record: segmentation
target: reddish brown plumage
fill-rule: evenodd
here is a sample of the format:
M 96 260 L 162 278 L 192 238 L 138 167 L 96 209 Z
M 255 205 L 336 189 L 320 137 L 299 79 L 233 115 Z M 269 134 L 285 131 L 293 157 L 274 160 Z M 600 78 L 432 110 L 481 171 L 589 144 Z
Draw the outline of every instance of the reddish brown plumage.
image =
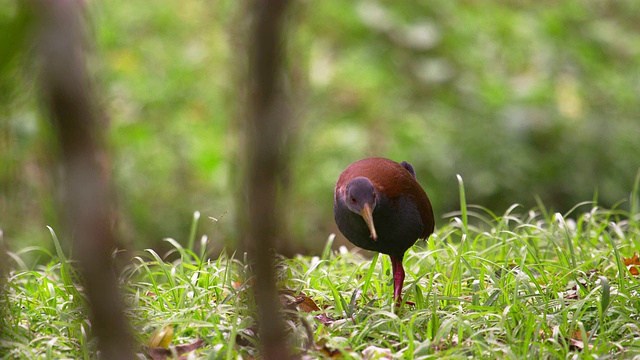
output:
M 433 233 L 434 227 L 433 213 L 430 201 L 427 195 L 415 178 L 408 170 L 399 163 L 385 158 L 365 158 L 350 165 L 342 172 L 337 182 L 335 192 L 337 194 L 344 194 L 344 190 L 347 184 L 356 177 L 365 177 L 369 179 L 377 190 L 383 193 L 390 199 L 394 199 L 401 195 L 407 195 L 415 198 L 415 202 L 421 215 L 423 223 L 426 225 L 419 239 L 426 239 Z
M 356 245 L 365 249 L 382 252 L 391 256 L 393 264 L 395 297 L 399 302 L 404 275 L 402 260 L 405 252 L 420 238 L 427 239 L 434 230 L 434 221 L 432 207 L 425 192 L 416 180 L 412 166 L 405 162 L 400 163 L 384 158 L 368 158 L 356 162 L 347 167 L 340 176 L 336 184 L 334 196 L 334 215 L 338 227 L 348 240 Z

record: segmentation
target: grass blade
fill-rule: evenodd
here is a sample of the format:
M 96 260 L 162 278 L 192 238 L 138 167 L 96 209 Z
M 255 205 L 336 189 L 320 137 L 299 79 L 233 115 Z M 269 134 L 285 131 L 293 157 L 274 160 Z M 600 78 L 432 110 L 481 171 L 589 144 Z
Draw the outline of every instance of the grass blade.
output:
M 332 251 L 332 245 L 334 241 L 335 237 L 335 234 L 331 234 L 328 238 L 322 253 L 321 259 L 323 260 L 327 260 L 331 257 Z
M 379 252 L 375 252 L 370 263 L 370 266 L 363 280 L 364 280 L 362 288 L 362 292 L 366 295 L 370 284 L 371 279 L 375 270 L 376 265 L 378 261 L 379 256 Z
M 194 246 L 198 223 L 200 217 L 200 213 L 199 211 L 195 211 L 193 215 L 190 230 L 187 249 L 191 250 L 191 251 L 195 252 Z
M 467 205 L 464 184 L 462 177 L 458 174 L 456 175 L 458 182 L 459 188 L 460 204 L 462 223 L 463 227 L 462 228 L 463 234 L 467 234 L 468 230 L 468 222 Z

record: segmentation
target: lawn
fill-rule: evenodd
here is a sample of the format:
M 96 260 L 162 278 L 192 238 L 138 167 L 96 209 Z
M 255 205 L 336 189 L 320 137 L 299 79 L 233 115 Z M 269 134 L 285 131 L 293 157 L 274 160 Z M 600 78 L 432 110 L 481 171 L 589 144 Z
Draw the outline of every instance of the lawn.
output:
M 637 253 L 640 246 L 640 217 L 635 190 L 625 206 L 631 210 L 601 209 L 592 202 L 580 204 L 566 214 L 548 212 L 542 204 L 530 210 L 515 205 L 500 216 L 480 207 L 466 205 L 462 191 L 461 211 L 444 215 L 449 224 L 439 228 L 427 242 L 419 241 L 405 256 L 405 299 L 413 303 L 396 308 L 392 296 L 393 285 L 388 257 L 332 248 L 331 235 L 321 256 L 276 257 L 283 313 L 295 352 L 304 358 L 400 358 L 405 359 L 444 358 L 630 358 L 640 355 L 640 306 Z M 195 344 L 191 358 L 227 359 L 252 358 L 258 355 L 250 268 L 243 254 L 228 252 L 214 259 L 199 251 L 207 238 L 198 243 L 193 236 L 183 244 L 167 238 L 173 250 L 164 255 L 148 250 L 136 254 L 122 272 L 121 279 L 141 356 L 157 329 L 173 330 L 170 346 Z M 54 254 L 33 246 L 11 254 L 12 260 L 7 289 L 0 300 L 5 312 L 1 325 L 0 353 L 3 359 L 24 358 L 94 358 L 94 344 L 87 339 L 91 328 L 83 314 L 84 297 L 72 265 L 61 251 Z M 51 260 L 34 269 L 20 259 L 27 253 Z

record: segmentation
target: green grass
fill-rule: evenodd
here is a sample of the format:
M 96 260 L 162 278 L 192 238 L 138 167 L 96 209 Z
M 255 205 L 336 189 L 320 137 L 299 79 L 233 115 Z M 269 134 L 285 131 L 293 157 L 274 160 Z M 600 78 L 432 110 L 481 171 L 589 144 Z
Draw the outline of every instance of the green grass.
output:
M 639 278 L 631 275 L 622 261 L 640 250 L 639 214 L 581 204 L 566 214 L 549 213 L 543 208 L 527 211 L 515 205 L 500 217 L 480 207 L 469 206 L 464 212 L 449 214 L 450 224 L 437 230 L 428 242 L 418 242 L 407 254 L 404 263 L 407 275 L 404 290 L 405 298 L 416 305 L 394 308 L 390 259 L 383 254 L 372 261 L 345 249 L 331 250 L 332 236 L 320 257 L 277 258 L 280 289 L 308 295 L 334 322 L 326 325 L 314 320 L 312 313 L 284 313 L 296 352 L 314 358 L 340 353 L 343 358 L 363 358 L 377 349 L 400 359 L 464 358 L 628 358 L 640 355 L 640 315 Z M 203 337 L 205 345 L 195 353 L 196 358 L 224 359 L 249 358 L 257 355 L 250 272 L 245 257 L 238 255 L 209 259 L 168 238 L 173 250 L 163 256 L 149 249 L 135 256 L 121 276 L 133 326 L 141 347 L 155 330 L 171 323 L 175 330 L 174 344 L 189 343 Z M 13 268 L 0 302 L 5 313 L 1 321 L 0 353 L 3 359 L 24 358 L 92 358 L 94 344 L 89 339 L 90 326 L 84 318 L 82 289 L 70 281 L 78 278 L 61 254 L 50 254 L 37 247 L 11 254 Z M 31 269 L 20 259 L 28 252 L 51 259 L 48 264 Z M 193 230 L 188 244 L 195 243 Z M 638 208 L 633 199 L 631 209 Z

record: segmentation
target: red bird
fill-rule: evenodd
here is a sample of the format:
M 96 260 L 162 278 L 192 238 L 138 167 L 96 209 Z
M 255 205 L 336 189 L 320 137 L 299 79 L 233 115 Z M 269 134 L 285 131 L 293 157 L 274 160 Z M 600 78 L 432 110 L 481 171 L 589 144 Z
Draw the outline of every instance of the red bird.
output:
M 402 299 L 401 295 L 405 274 L 402 262 L 405 252 L 419 239 L 426 239 L 434 232 L 434 219 L 432 207 L 429 198 L 417 181 L 413 167 L 407 162 L 398 163 L 384 158 L 366 158 L 353 163 L 344 170 L 336 183 L 334 195 L 334 216 L 338 228 L 349 241 L 358 247 L 387 254 L 391 257 L 394 282 L 394 296 L 397 305 L 401 304 Z

